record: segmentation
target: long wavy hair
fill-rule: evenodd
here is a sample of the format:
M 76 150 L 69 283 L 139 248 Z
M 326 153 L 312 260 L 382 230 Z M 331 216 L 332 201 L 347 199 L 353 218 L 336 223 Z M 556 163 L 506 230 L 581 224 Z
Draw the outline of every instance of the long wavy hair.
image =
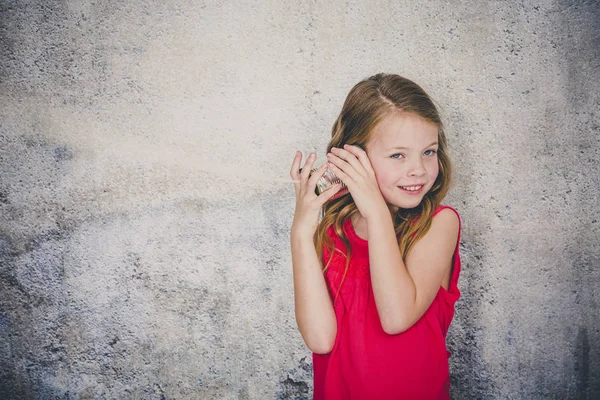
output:
M 393 218 L 399 249 L 404 263 L 413 245 L 426 234 L 430 228 L 433 214 L 447 193 L 451 177 L 451 164 L 447 151 L 447 142 L 439 114 L 432 100 L 420 86 L 410 80 L 397 75 L 380 73 L 358 83 L 352 88 L 345 101 L 341 111 L 332 128 L 332 137 L 327 147 L 327 153 L 334 147 L 341 148 L 346 144 L 358 146 L 366 150 L 371 134 L 378 123 L 389 114 L 395 112 L 412 113 L 438 126 L 438 155 L 439 172 L 433 186 L 417 207 L 410 209 L 399 208 Z M 330 256 L 324 268 L 324 273 L 330 265 L 335 249 L 346 257 L 345 270 L 336 294 L 336 298 L 348 271 L 352 249 L 350 243 L 343 230 L 343 226 L 346 220 L 359 212 L 351 196 L 345 195 L 325 203 L 321 211 L 322 218 L 314 235 L 314 242 L 319 259 L 323 260 L 325 246 Z M 336 249 L 333 241 L 326 232 L 332 226 L 346 248 L 346 254 Z

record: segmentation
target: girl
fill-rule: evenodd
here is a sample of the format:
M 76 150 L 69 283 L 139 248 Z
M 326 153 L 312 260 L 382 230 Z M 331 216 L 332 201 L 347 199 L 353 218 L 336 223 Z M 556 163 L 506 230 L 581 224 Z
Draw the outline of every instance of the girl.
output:
M 444 131 L 437 110 L 429 96 L 415 83 L 398 75 L 378 74 L 359 83 L 351 90 L 333 127 L 331 140 L 328 146 L 328 162 L 311 173 L 316 155 L 310 154 L 300 173 L 301 153 L 297 151 L 291 169 L 297 200 L 291 235 L 296 320 L 302 337 L 313 354 L 314 380 L 314 399 L 449 399 L 448 352 L 444 341 L 454 313 L 454 305 L 460 294 L 457 285 L 461 265 L 458 250 L 460 226 L 459 214 L 451 207 L 440 205 L 448 190 L 451 168 Z M 349 193 L 333 197 L 343 187 L 338 184 L 320 194 L 315 193 L 316 184 L 328 167 L 345 185 Z

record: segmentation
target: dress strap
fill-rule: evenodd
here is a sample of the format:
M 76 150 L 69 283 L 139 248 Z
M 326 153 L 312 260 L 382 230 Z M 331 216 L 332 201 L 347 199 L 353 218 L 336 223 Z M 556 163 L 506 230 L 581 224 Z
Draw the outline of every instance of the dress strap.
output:
M 445 208 L 448 208 L 455 212 L 458 218 L 459 222 L 459 228 L 456 246 L 455 247 L 453 259 L 452 274 L 449 288 L 449 292 L 459 294 L 458 287 L 458 280 L 461 268 L 461 263 L 459 251 L 461 230 L 462 230 L 462 223 L 460 215 L 457 210 L 450 206 L 444 205 L 440 205 L 435 211 L 433 215 L 434 216 L 438 213 Z

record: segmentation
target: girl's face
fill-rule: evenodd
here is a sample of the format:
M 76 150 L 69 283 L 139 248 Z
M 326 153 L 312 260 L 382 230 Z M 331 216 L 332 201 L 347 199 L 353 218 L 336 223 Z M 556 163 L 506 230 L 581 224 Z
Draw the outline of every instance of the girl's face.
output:
M 431 189 L 437 177 L 439 170 L 437 153 L 438 145 L 438 127 L 415 114 L 394 112 L 385 117 L 374 129 L 367 145 L 367 154 L 375 173 L 380 190 L 392 213 L 396 212 L 398 208 L 409 209 L 418 206 L 427 192 Z

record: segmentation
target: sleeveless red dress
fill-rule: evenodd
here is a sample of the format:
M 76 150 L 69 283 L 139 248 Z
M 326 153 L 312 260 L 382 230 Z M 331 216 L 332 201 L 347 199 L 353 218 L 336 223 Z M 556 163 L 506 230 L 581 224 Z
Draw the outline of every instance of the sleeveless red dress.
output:
M 434 216 L 444 208 L 451 208 L 459 217 L 459 234 L 453 257 L 453 265 L 448 292 L 442 286 L 427 311 L 413 326 L 401 334 L 389 335 L 383 331 L 377 311 L 370 279 L 368 241 L 358 238 L 348 217 L 343 226 L 353 251 L 348 271 L 334 306 L 337 322 L 337 333 L 332 352 L 324 355 L 313 353 L 314 383 L 314 400 L 361 399 L 449 399 L 450 382 L 448 360 L 450 353 L 446 347 L 445 338 L 454 313 L 454 305 L 460 295 L 457 284 L 461 265 L 459 253 L 460 231 L 460 216 L 452 207 L 441 206 L 436 209 Z M 346 259 L 337 250 L 325 274 L 328 286 L 334 298 L 343 275 Z M 344 251 L 343 244 L 331 226 L 328 233 L 335 243 L 336 248 Z M 329 254 L 325 248 L 323 264 L 329 259 Z

